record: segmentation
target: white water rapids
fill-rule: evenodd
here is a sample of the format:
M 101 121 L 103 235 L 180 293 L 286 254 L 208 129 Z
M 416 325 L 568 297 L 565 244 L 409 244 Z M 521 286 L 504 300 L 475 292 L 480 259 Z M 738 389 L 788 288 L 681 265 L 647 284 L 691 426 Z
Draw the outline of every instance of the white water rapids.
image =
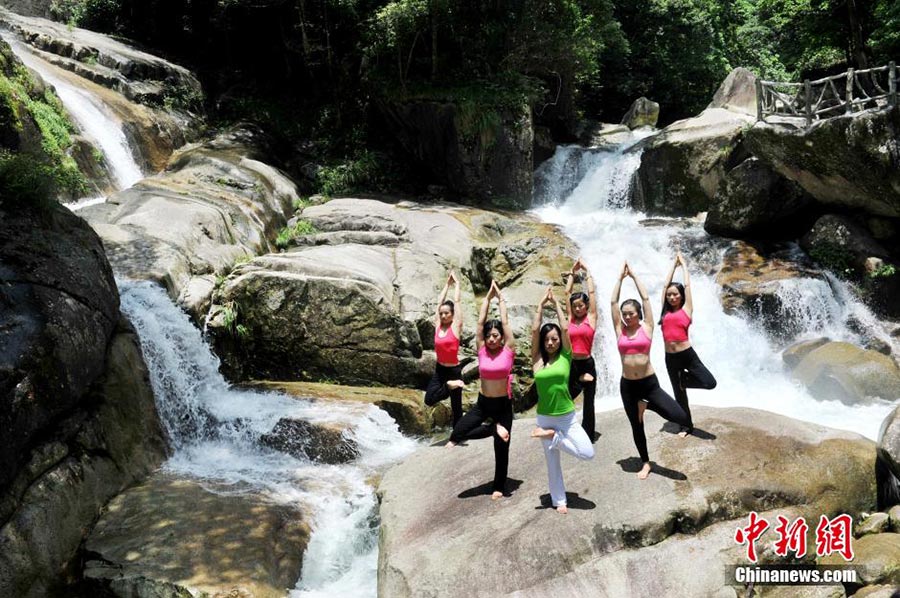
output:
M 619 363 L 609 311 L 611 293 L 625 259 L 647 288 L 657 320 L 662 301 L 662 285 L 679 248 L 689 261 L 694 305 L 694 324 L 691 329 L 692 346 L 719 382 L 716 390 L 689 390 L 690 405 L 758 408 L 831 427 L 852 430 L 873 439 L 893 406 L 885 401 L 851 407 L 839 402 L 817 400 L 785 374 L 780 353 L 784 348 L 768 338 L 757 322 L 724 312 L 719 299 L 720 288 L 706 269 L 713 270 L 730 243 L 707 235 L 698 220 L 656 219 L 648 223 L 645 215 L 625 207 L 632 176 L 641 161 L 639 152 L 624 152 L 629 143 L 614 152 L 563 146 L 535 172 L 535 198 L 547 202 L 534 211 L 545 221 L 558 224 L 577 244 L 596 281 L 599 312 L 598 330 L 594 353 L 599 375 L 597 410 L 602 411 L 622 408 L 618 392 Z M 887 343 L 897 345 L 882 329 L 878 319 L 837 279 L 828 280 L 798 279 L 783 283 L 778 293 L 789 308 L 781 316 L 801 331 L 796 340 L 823 336 L 859 343 L 859 336 L 846 326 L 851 318 Z M 665 370 L 663 345 L 658 328 L 650 356 L 665 391 L 672 392 Z M 629 279 L 623 283 L 621 300 L 639 297 Z

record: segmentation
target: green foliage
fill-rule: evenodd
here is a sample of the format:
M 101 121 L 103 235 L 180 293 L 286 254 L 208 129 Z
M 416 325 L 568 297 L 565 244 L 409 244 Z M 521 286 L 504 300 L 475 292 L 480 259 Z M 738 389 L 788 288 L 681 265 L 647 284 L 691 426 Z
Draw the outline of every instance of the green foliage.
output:
M 310 221 L 301 219 L 293 226 L 286 227 L 280 231 L 275 241 L 276 247 L 283 250 L 290 246 L 294 239 L 303 236 L 319 232 Z
M 168 110 L 176 110 L 194 113 L 199 113 L 202 109 L 204 97 L 201 91 L 187 84 L 166 82 L 164 86 L 163 97 L 163 106 Z
M 124 8 L 121 0 L 53 0 L 50 5 L 50 16 L 55 20 L 66 23 L 71 27 L 79 27 L 110 32 L 117 31 L 121 28 L 122 13 Z
M 236 301 L 230 301 L 222 307 L 222 323 L 225 330 L 234 338 L 243 342 L 250 341 L 252 334 L 250 328 L 244 324 L 239 322 L 242 310 L 240 304 Z
M 21 208 L 34 207 L 41 211 L 47 211 L 54 202 L 56 191 L 54 171 L 53 167 L 45 163 L 42 157 L 20 152 L 12 153 L 5 150 L 0 150 L 0 204 L 9 207 L 17 207 Z
M 869 279 L 885 278 L 893 276 L 897 273 L 897 268 L 893 264 L 883 263 L 874 270 L 868 274 Z
M 300 211 L 309 205 L 309 196 L 299 196 L 292 199 L 292 207 L 295 212 Z
M 316 175 L 316 181 L 319 193 L 329 198 L 339 193 L 347 193 L 369 187 L 370 188 L 376 186 L 381 173 L 380 165 L 373 151 L 363 150 L 354 158 L 348 159 L 329 166 L 324 166 L 319 169 Z
M 854 270 L 852 260 L 852 254 L 844 247 L 834 243 L 824 242 L 817 245 L 809 251 L 809 255 L 820 265 L 830 270 L 839 277 L 846 279 L 850 278 L 854 275 Z

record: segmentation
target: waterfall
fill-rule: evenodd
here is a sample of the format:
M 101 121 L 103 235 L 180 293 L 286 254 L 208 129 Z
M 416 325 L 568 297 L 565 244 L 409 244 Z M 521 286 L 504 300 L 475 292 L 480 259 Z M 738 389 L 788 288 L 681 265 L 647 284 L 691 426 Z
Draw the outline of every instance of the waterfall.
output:
M 52 85 L 66 109 L 82 133 L 101 150 L 110 173 L 118 190 L 129 188 L 143 178 L 143 174 L 134 157 L 120 122 L 112 113 L 102 100 L 71 82 L 61 70 L 38 57 L 10 33 L 3 30 L 0 35 L 11 47 L 14 52 L 26 66 L 39 74 L 47 84 Z M 72 209 L 76 209 L 104 201 L 103 197 L 87 198 L 67 205 Z
M 625 259 L 647 287 L 656 319 L 662 304 L 662 285 L 677 250 L 683 251 L 690 265 L 695 322 L 691 329 L 692 345 L 720 383 L 714 391 L 690 391 L 691 404 L 721 407 L 753 407 L 836 428 L 848 429 L 874 439 L 893 405 L 884 401 L 850 407 L 839 402 L 817 400 L 785 373 L 780 353 L 785 348 L 765 333 L 760 323 L 747 316 L 726 314 L 719 300 L 720 288 L 714 279 L 716 266 L 732 242 L 708 236 L 697 219 L 652 218 L 625 206 L 630 184 L 640 162 L 640 152 L 628 148 L 638 140 L 637 136 L 614 152 L 563 146 L 535 172 L 535 197 L 546 202 L 534 212 L 545 221 L 558 224 L 577 244 L 596 281 L 599 312 L 594 354 L 598 367 L 598 411 L 621 408 L 617 382 L 621 372 L 609 311 L 609 298 Z M 825 279 L 800 278 L 782 282 L 777 292 L 786 307 L 778 317 L 790 320 L 799 340 L 824 336 L 859 344 L 862 340 L 856 330 L 865 329 L 899 349 L 868 309 L 856 299 L 842 281 L 828 275 Z M 665 391 L 672 392 L 665 371 L 661 333 L 657 330 L 650 357 Z M 621 300 L 639 297 L 629 279 L 623 284 Z
M 318 402 L 295 399 L 279 393 L 237 389 L 229 385 L 218 371 L 219 362 L 187 315 L 174 304 L 162 288 L 152 283 L 118 280 L 122 309 L 139 334 L 161 420 L 175 450 L 163 468 L 176 474 L 214 481 L 217 488 L 232 488 L 234 492 L 252 492 L 280 504 L 303 504 L 312 516 L 313 534 L 304 556 L 302 575 L 291 595 L 295 598 L 333 595 L 376 596 L 377 548 L 377 500 L 366 480 L 386 466 L 402 459 L 417 447 L 416 441 L 404 437 L 391 417 L 375 406 L 326 401 Z M 340 466 L 319 464 L 262 447 L 258 439 L 284 417 L 345 426 L 361 452 L 354 462 Z

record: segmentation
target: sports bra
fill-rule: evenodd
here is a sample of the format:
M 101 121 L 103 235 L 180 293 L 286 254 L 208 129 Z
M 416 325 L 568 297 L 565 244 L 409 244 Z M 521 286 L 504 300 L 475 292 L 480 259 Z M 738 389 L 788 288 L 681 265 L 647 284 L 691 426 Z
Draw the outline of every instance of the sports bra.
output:
M 500 352 L 496 356 L 492 356 L 487 352 L 487 348 L 484 344 L 478 352 L 479 375 L 482 379 L 489 380 L 499 380 L 508 378 L 510 376 L 514 362 L 514 352 L 508 347 L 504 345 Z
M 649 354 L 651 346 L 651 340 L 647 335 L 642 325 L 640 325 L 637 332 L 633 338 L 628 338 L 623 327 L 623 333 L 619 336 L 617 344 L 620 355 Z
M 668 312 L 663 316 L 661 326 L 663 338 L 667 342 L 680 342 L 689 340 L 688 333 L 688 329 L 691 324 L 691 318 L 683 309 L 679 309 L 673 312 Z
M 453 326 L 449 326 L 446 333 L 442 338 L 439 334 L 440 328 L 435 329 L 434 344 L 437 359 L 438 363 L 454 364 L 458 363 L 458 355 L 460 343 L 453 330 Z
M 576 324 L 574 320 L 570 320 L 568 330 L 572 346 L 572 353 L 582 355 L 591 355 L 595 331 L 591 326 L 587 317 L 585 317 L 581 324 Z

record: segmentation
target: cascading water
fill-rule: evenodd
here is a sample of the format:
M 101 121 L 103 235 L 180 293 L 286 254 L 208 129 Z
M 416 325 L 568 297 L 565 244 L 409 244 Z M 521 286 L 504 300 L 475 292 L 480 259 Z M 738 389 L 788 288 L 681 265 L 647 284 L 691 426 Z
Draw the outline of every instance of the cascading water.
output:
M 164 467 L 167 471 L 213 482 L 217 492 L 253 493 L 280 504 L 304 504 L 312 515 L 313 534 L 303 559 L 303 573 L 291 597 L 352 595 L 360 596 L 376 594 L 377 548 L 377 500 L 366 480 L 381 468 L 403 458 L 417 447 L 416 442 L 403 436 L 388 414 L 374 406 L 298 400 L 275 392 L 258 392 L 232 388 L 218 372 L 219 362 L 187 315 L 176 307 L 162 288 L 149 282 L 119 281 L 122 309 L 139 333 L 160 416 L 175 451 Z M 259 443 L 260 436 L 272 430 L 279 419 L 288 417 L 313 422 L 340 424 L 358 445 L 360 456 L 352 463 L 340 466 L 318 464 L 263 447 Z
M 118 190 L 129 188 L 143 178 L 143 173 L 135 160 L 120 121 L 112 114 L 107 106 L 98 98 L 68 81 L 56 67 L 39 58 L 9 32 L 2 31 L 0 37 L 10 45 L 14 52 L 25 65 L 39 74 L 45 82 L 53 86 L 63 104 L 83 134 L 100 148 Z M 79 209 L 88 205 L 104 201 L 104 197 L 84 199 L 68 204 L 71 209 Z
M 690 392 L 690 403 L 720 407 L 744 406 L 758 408 L 827 426 L 855 431 L 875 440 L 880 425 L 893 406 L 883 401 L 851 407 L 839 402 L 817 400 L 784 374 L 780 348 L 766 334 L 758 322 L 725 313 L 719 300 L 719 288 L 712 274 L 730 243 L 707 235 L 698 220 L 649 218 L 624 206 L 632 178 L 640 162 L 640 151 L 627 149 L 640 139 L 636 137 L 614 152 L 563 146 L 535 173 L 535 197 L 548 201 L 535 212 L 545 221 L 557 224 L 580 246 L 582 257 L 595 276 L 600 314 L 594 355 L 598 365 L 598 410 L 619 409 L 618 382 L 620 371 L 609 311 L 609 298 L 625 260 L 648 288 L 656 319 L 662 303 L 662 285 L 678 249 L 684 253 L 690 263 L 695 319 L 691 332 L 693 346 L 720 383 L 715 390 Z M 791 320 L 791 328 L 800 331 L 797 340 L 822 336 L 859 343 L 861 338 L 848 324 L 853 321 L 891 345 L 893 340 L 881 330 L 877 319 L 836 278 L 796 279 L 782 283 L 777 292 L 787 307 L 779 317 Z M 665 371 L 663 344 L 658 337 L 650 353 L 664 389 L 671 392 Z M 623 286 L 621 300 L 639 297 L 629 280 Z M 575 184 L 572 170 L 582 174 Z

